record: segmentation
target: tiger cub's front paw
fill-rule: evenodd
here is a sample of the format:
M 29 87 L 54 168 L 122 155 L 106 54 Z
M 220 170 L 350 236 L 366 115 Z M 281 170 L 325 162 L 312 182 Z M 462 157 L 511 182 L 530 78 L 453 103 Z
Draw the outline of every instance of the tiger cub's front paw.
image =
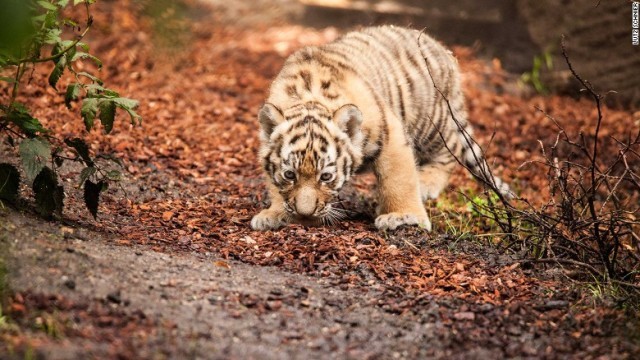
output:
M 274 230 L 279 228 L 285 225 L 284 217 L 282 213 L 269 209 L 265 209 L 253 217 L 251 221 L 251 226 L 253 230 L 262 231 L 270 230 Z
M 403 213 L 393 212 L 378 216 L 375 221 L 375 226 L 380 230 L 394 230 L 401 226 L 408 225 L 416 226 L 420 226 L 427 230 L 427 231 L 431 231 L 431 223 L 428 216 L 426 214 L 422 215 L 423 214 Z

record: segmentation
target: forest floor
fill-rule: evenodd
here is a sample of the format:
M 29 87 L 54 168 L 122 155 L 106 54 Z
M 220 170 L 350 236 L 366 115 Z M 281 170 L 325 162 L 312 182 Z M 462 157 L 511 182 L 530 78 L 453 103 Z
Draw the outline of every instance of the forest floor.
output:
M 170 18 L 171 28 L 158 29 L 141 3 L 119 0 L 96 4 L 92 51 L 104 61 L 103 79 L 123 94 L 139 100 L 143 126 L 129 126 L 121 113 L 112 135 L 88 134 L 94 152 L 113 152 L 124 160 L 126 172 L 121 188 L 112 187 L 103 197 L 97 222 L 83 207 L 81 191 L 74 186 L 80 168 L 64 167 L 66 194 L 64 220 L 50 223 L 36 218 L 27 202 L 18 209 L 2 209 L 0 215 L 0 292 L 9 295 L 0 321 L 0 358 L 85 358 L 512 358 L 632 358 L 640 352 L 640 327 L 636 311 L 612 303 L 608 287 L 570 278 L 574 269 L 521 263 L 518 251 L 500 251 L 496 244 L 501 238 L 487 221 L 472 212 L 462 192 L 472 198 L 482 190 L 461 169 L 455 173 L 450 191 L 430 206 L 434 230 L 402 229 L 393 233 L 380 233 L 373 227 L 374 180 L 370 174 L 358 178 L 340 194 L 346 208 L 353 212 L 346 221 L 331 227 L 306 228 L 295 224 L 274 232 L 252 232 L 248 222 L 267 202 L 256 154 L 258 145 L 256 113 L 272 80 L 288 54 L 303 45 L 324 43 L 338 37 L 340 30 L 311 28 L 286 20 L 297 9 L 291 1 L 259 2 L 244 7 L 231 2 L 213 1 L 208 5 L 188 1 L 180 16 Z M 559 132 L 551 120 L 536 107 L 563 121 L 567 132 L 589 131 L 597 112 L 592 102 L 557 96 L 523 96 L 497 60 L 479 60 L 470 48 L 453 48 L 463 70 L 469 110 L 480 144 L 492 143 L 487 152 L 496 172 L 509 181 L 521 196 L 536 201 L 549 193 L 545 171 L 521 163 L 541 157 L 538 140 L 551 144 Z M 67 111 L 61 95 L 45 85 L 46 70 L 34 73 L 20 100 L 36 111 L 34 115 L 64 137 L 83 134 L 78 105 Z M 605 108 L 604 133 L 623 134 L 640 122 L 639 114 Z M 15 151 L 2 148 L 10 160 L 18 159 Z

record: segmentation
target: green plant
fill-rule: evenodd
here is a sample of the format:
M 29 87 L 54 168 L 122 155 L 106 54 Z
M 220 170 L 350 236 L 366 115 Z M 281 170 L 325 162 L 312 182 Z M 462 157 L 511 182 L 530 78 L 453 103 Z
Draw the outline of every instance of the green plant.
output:
M 4 316 L 2 311 L 2 307 L 0 307 L 0 331 L 2 331 L 8 328 L 9 326 L 8 320 L 7 320 L 6 316 Z
M 49 314 L 44 314 L 35 318 L 34 323 L 35 328 L 43 332 L 48 336 L 52 338 L 57 339 L 61 338 L 63 334 L 63 326 L 53 315 Z
M 100 121 L 105 132 L 110 133 L 113 127 L 117 109 L 122 109 L 128 114 L 133 125 L 139 123 L 141 118 L 135 111 L 137 101 L 120 96 L 116 91 L 106 88 L 100 78 L 88 71 L 81 71 L 78 62 L 90 62 L 99 71 L 103 63 L 89 52 L 89 46 L 82 41 L 92 27 L 93 19 L 90 10 L 94 0 L 4 0 L 0 14 L 0 75 L 12 75 L 0 77 L 0 83 L 4 82 L 9 93 L 5 101 L 0 101 L 0 135 L 5 137 L 9 146 L 18 148 L 26 180 L 32 184 L 37 210 L 44 217 L 62 214 L 64 191 L 58 179 L 58 171 L 64 161 L 75 161 L 83 164 L 84 168 L 79 176 L 79 184 L 84 186 L 84 201 L 91 214 L 96 218 L 100 193 L 108 188 L 109 183 L 120 179 L 120 171 L 104 169 L 96 163 L 96 157 L 111 160 L 120 165 L 119 161 L 110 155 L 91 156 L 88 144 L 81 138 L 59 139 L 37 119 L 33 116 L 27 106 L 17 101 L 24 78 L 41 64 L 49 62 L 54 64 L 47 83 L 56 90 L 63 75 L 67 73 L 70 78 L 63 95 L 66 106 L 71 109 L 73 102 L 81 101 L 80 113 L 87 133 L 93 129 L 96 119 Z M 19 185 L 21 181 L 18 169 L 11 164 L 3 163 L 0 167 L 0 201 L 14 202 L 18 196 Z M 86 14 L 83 26 L 63 15 L 64 9 L 84 6 Z M 76 155 L 68 158 L 62 154 L 66 148 Z M 50 48 L 50 55 L 43 55 Z
M 542 54 L 534 56 L 531 70 L 522 74 L 519 80 L 523 83 L 532 85 L 537 92 L 544 95 L 548 94 L 549 90 L 542 80 L 541 77 L 542 72 L 544 69 L 549 70 L 553 70 L 553 60 L 550 49 L 546 49 Z
M 446 211 L 437 215 L 432 218 L 434 222 L 438 221 L 442 224 L 444 229 L 443 232 L 449 235 L 453 239 L 449 244 L 449 250 L 452 250 L 460 240 L 473 239 L 474 235 L 472 223 L 472 217 L 467 214 L 450 211 Z
M 446 233 L 450 240 L 449 245 L 449 250 L 453 249 L 459 241 L 476 241 L 488 239 L 495 242 L 494 238 L 501 236 L 499 227 L 493 225 L 493 220 L 484 213 L 481 209 L 476 206 L 474 202 L 482 203 L 485 199 L 478 193 L 471 191 L 458 192 L 458 197 L 442 197 L 435 204 L 435 209 L 429 212 L 434 228 L 434 233 Z M 478 232 L 485 232 L 479 235 Z
M 473 233 L 472 214 L 463 212 L 459 212 L 454 209 L 460 205 L 446 197 L 442 197 L 435 205 L 435 211 L 429 211 L 429 215 L 432 221 L 434 228 L 434 232 L 441 233 L 445 233 L 454 238 L 456 242 L 464 238 L 470 237 Z M 459 202 L 462 198 L 458 198 Z
M 473 214 L 478 217 L 487 219 L 488 225 L 492 228 L 496 228 L 497 224 L 496 220 L 489 211 L 485 209 L 490 206 L 499 202 L 499 198 L 494 192 L 489 192 L 485 195 L 480 193 L 465 195 L 467 201 L 466 205 L 468 210 Z M 506 214 L 499 213 L 498 216 L 499 220 L 503 220 L 506 218 Z
M 594 306 L 598 303 L 600 303 L 616 299 L 623 297 L 624 290 L 621 289 L 620 286 L 614 283 L 609 283 L 601 282 L 597 277 L 593 276 L 591 281 L 585 284 L 584 287 L 587 291 L 591 298 L 592 304 Z

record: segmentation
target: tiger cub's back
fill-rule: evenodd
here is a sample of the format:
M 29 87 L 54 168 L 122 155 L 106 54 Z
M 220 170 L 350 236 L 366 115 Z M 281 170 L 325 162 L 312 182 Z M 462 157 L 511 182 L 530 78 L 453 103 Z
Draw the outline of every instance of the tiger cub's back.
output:
M 441 100 L 437 90 L 440 90 L 454 106 L 454 110 L 464 110 L 464 104 L 460 86 L 459 71 L 456 60 L 450 52 L 434 39 L 417 30 L 389 26 L 368 28 L 360 32 L 352 32 L 333 43 L 326 45 L 323 49 L 328 52 L 334 51 L 351 55 L 349 60 L 360 77 L 369 81 L 373 87 L 400 118 L 410 125 L 422 122 L 426 118 L 439 119 L 447 115 L 442 106 L 447 104 Z
M 417 30 L 391 26 L 365 28 L 360 31 L 348 33 L 335 41 L 324 46 L 303 48 L 288 58 L 280 72 L 272 84 L 267 102 L 276 104 L 284 110 L 303 103 L 318 103 L 332 111 L 347 103 L 355 104 L 363 113 L 364 147 L 365 163 L 376 158 L 385 142 L 389 124 L 388 113 L 400 120 L 415 150 L 416 159 L 420 165 L 428 163 L 447 146 L 458 156 L 465 148 L 465 142 L 458 141 L 462 136 L 451 115 L 453 113 L 461 128 L 471 132 L 467 125 L 466 112 L 457 62 L 452 53 L 431 37 Z
M 506 182 L 495 176 L 490 171 L 480 147 L 473 139 L 473 128 L 468 122 L 464 96 L 461 85 L 460 72 L 457 60 L 452 53 L 437 41 L 421 31 L 391 26 L 365 28 L 359 32 L 348 33 L 340 39 L 323 47 L 324 52 L 339 54 L 351 54 L 348 59 L 359 78 L 367 80 L 376 96 L 383 99 L 383 106 L 388 106 L 403 121 L 406 132 L 412 139 L 418 165 L 430 164 L 446 165 L 456 162 L 462 162 L 472 174 L 486 183 L 490 184 L 507 198 L 515 196 Z

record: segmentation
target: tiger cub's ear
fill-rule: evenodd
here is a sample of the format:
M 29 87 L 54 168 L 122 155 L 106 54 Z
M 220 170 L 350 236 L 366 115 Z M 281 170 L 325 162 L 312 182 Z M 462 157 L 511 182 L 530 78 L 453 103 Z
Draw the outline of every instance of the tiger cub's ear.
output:
M 334 120 L 339 127 L 354 141 L 361 133 L 362 113 L 354 104 L 348 104 L 344 105 L 334 112 L 333 116 Z
M 285 120 L 284 116 L 280 110 L 274 105 L 270 103 L 265 103 L 260 110 L 258 118 L 262 129 L 262 135 L 267 139 L 269 138 L 275 127 L 281 123 Z

